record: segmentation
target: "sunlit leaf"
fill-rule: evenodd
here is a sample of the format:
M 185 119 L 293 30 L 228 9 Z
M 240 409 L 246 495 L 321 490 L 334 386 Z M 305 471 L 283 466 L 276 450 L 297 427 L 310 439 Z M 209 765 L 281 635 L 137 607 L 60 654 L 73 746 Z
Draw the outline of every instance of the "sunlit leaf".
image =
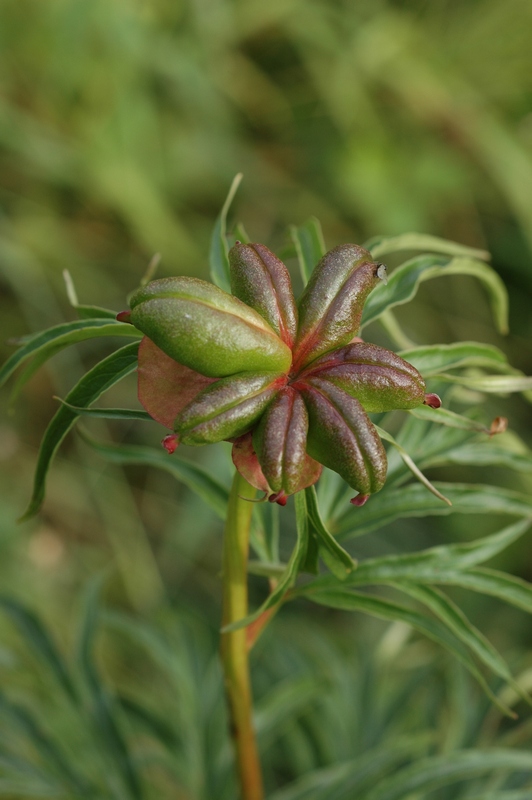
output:
M 403 251 L 414 250 L 475 258 L 483 260 L 490 260 L 490 254 L 486 251 L 474 248 L 434 236 L 426 234 L 414 233 L 408 233 L 389 237 L 374 237 L 363 245 L 369 250 L 374 258 L 379 258 L 388 254 Z
M 91 320 L 78 320 L 56 326 L 31 337 L 6 361 L 0 370 L 0 385 L 2 385 L 21 364 L 29 358 L 36 356 L 40 357 L 39 366 L 62 349 L 70 345 L 93 338 L 111 336 L 125 336 L 131 338 L 140 338 L 141 334 L 131 325 L 119 322 L 111 322 L 107 319 L 93 319 Z
M 449 275 L 465 275 L 477 277 L 488 293 L 495 321 L 500 332 L 505 334 L 508 329 L 508 301 L 506 289 L 498 274 L 487 264 L 470 258 L 456 257 L 451 259 L 440 256 L 423 255 L 410 260 L 393 271 L 390 276 L 386 286 L 382 283 L 373 290 L 366 303 L 362 321 L 362 328 L 379 317 L 386 309 L 409 302 L 416 294 L 420 284 L 426 280 Z

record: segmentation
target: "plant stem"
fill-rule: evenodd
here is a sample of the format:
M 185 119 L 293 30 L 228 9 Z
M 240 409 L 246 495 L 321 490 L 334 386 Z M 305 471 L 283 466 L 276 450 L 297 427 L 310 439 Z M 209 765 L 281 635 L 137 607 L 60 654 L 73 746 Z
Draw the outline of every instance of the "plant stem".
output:
M 252 700 L 248 658 L 247 632 L 243 629 L 222 633 L 221 642 L 221 655 L 230 716 L 231 730 L 235 748 L 242 800 L 264 800 L 261 771 L 252 719 Z M 245 479 L 236 471 L 230 495 L 224 537 L 223 562 L 223 606 L 222 623 L 224 627 L 245 617 L 248 612 L 247 567 L 249 544 L 249 532 L 253 507 L 255 489 L 249 485 Z

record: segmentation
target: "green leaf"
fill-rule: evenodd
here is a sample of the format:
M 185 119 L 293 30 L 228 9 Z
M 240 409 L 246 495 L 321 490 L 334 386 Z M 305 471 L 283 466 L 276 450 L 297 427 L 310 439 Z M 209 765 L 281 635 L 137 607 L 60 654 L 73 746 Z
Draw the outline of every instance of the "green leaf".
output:
M 512 712 L 501 703 L 492 692 L 465 646 L 441 623 L 409 608 L 379 597 L 364 594 L 342 587 L 313 592 L 306 597 L 319 604 L 345 611 L 362 611 L 379 618 L 394 621 L 398 620 L 406 623 L 452 653 L 469 671 L 476 679 L 490 698 L 505 715 L 514 716 Z
M 502 394 L 516 392 L 524 392 L 532 390 L 532 376 L 518 375 L 477 375 L 471 376 L 443 373 L 434 376 L 437 380 L 464 386 L 469 389 L 485 393 L 489 393 Z
M 378 258 L 396 252 L 410 250 L 414 250 L 475 258 L 485 261 L 490 259 L 490 254 L 486 251 L 474 248 L 427 234 L 411 233 L 390 237 L 383 236 L 374 237 L 363 245 L 365 249 L 369 250 L 374 258 Z
M 527 517 L 532 515 L 532 499 L 527 495 L 491 485 L 475 485 L 435 482 L 435 487 L 449 498 L 453 505 L 451 508 L 439 502 L 418 485 L 412 484 L 395 489 L 386 489 L 361 508 L 349 509 L 337 523 L 336 535 L 342 539 L 365 534 L 383 526 L 399 518 L 418 517 L 456 513 L 472 513 L 485 514 L 504 513 Z
M 487 748 L 483 750 L 468 750 L 428 757 L 417 761 L 390 777 L 378 782 L 372 791 L 359 800 L 406 800 L 414 795 L 421 797 L 436 789 L 463 780 L 468 780 L 484 774 L 490 774 L 496 770 L 523 772 L 532 772 L 532 756 L 530 752 L 498 748 Z
M 482 567 L 477 567 L 470 570 L 448 575 L 444 573 L 438 577 L 437 582 L 442 584 L 459 586 L 483 594 L 493 596 L 528 613 L 532 613 L 532 584 L 524 580 L 503 572 Z
M 427 748 L 427 740 L 425 736 L 418 737 L 402 737 L 399 744 L 381 744 L 357 758 L 314 770 L 304 775 L 288 786 L 272 794 L 268 800 L 341 800 L 352 800 L 359 797 L 359 792 L 365 787 L 374 785 L 375 781 L 391 769 L 414 756 L 418 757 Z
M 309 517 L 312 525 L 320 542 L 320 553 L 327 566 L 336 577 L 342 580 L 356 568 L 356 562 L 340 545 L 326 527 L 321 517 L 319 509 L 316 491 L 314 486 L 305 489 Z
M 63 658 L 39 618 L 14 599 L 3 596 L 0 599 L 0 608 L 7 614 L 36 656 L 39 662 L 47 667 L 67 696 L 77 703 L 77 694 Z
M 137 464 L 162 469 L 187 486 L 205 502 L 220 518 L 225 519 L 229 494 L 228 489 L 211 476 L 203 469 L 194 463 L 176 455 L 170 456 L 164 451 L 142 446 L 128 445 L 116 445 L 103 443 L 89 436 L 86 431 L 80 431 L 81 437 L 104 458 L 113 463 L 123 465 Z
M 301 274 L 304 286 L 306 285 L 314 269 L 317 264 L 325 254 L 326 250 L 322 231 L 320 223 L 318 219 L 313 217 L 300 226 L 290 226 L 290 234 L 296 250 Z
M 85 778 L 76 773 L 60 748 L 47 732 L 37 721 L 31 711 L 12 701 L 0 692 L 0 714 L 6 718 L 8 722 L 6 729 L 12 732 L 17 729 L 24 733 L 31 745 L 40 755 L 50 771 L 53 777 L 60 780 L 66 784 L 65 788 L 76 797 L 94 798 L 94 788 L 87 784 Z
M 66 402 L 78 407 L 89 405 L 108 389 L 136 369 L 139 343 L 135 342 L 124 347 L 104 359 L 83 376 L 66 397 Z M 58 410 L 49 424 L 42 440 L 35 474 L 33 491 L 30 503 L 21 520 L 27 520 L 37 513 L 44 499 L 46 477 L 52 461 L 59 446 L 78 418 L 78 414 L 63 405 Z
M 91 320 L 78 320 L 56 326 L 33 336 L 8 359 L 0 370 L 0 385 L 2 385 L 22 363 L 32 356 L 40 357 L 39 366 L 62 349 L 72 344 L 98 337 L 109 336 L 126 336 L 130 338 L 139 338 L 143 335 L 129 324 L 118 322 L 111 322 L 107 319 L 95 319 Z
M 375 427 L 380 437 L 391 443 L 397 450 L 401 458 L 409 469 L 420 482 L 423 485 L 435 496 L 451 507 L 452 503 L 447 497 L 437 490 L 421 471 L 403 447 L 395 440 L 393 436 L 383 429 L 375 425 Z
M 522 472 L 532 472 L 532 452 L 517 452 L 507 449 L 492 441 L 481 441 L 466 443 L 443 453 L 429 463 L 446 464 L 464 464 L 476 466 L 504 466 Z
M 227 292 L 230 292 L 229 261 L 228 255 L 227 232 L 227 214 L 243 176 L 240 172 L 234 178 L 223 206 L 215 224 L 212 235 L 209 257 L 211 279 L 215 285 Z
M 472 652 L 487 668 L 511 685 L 514 689 L 526 702 L 531 703 L 531 699 L 515 680 L 506 662 L 486 638 L 468 619 L 461 609 L 442 592 L 434 587 L 419 585 L 409 581 L 401 581 L 394 584 L 396 588 L 422 603 L 434 613 Z
M 422 405 L 408 411 L 415 418 L 462 430 L 475 431 L 481 433 L 490 434 L 490 429 L 481 423 L 475 420 L 444 408 L 432 408 L 426 405 Z
M 307 552 L 309 534 L 308 527 L 308 514 L 305 493 L 301 491 L 294 495 L 296 518 L 297 541 L 287 565 L 284 573 L 280 578 L 277 585 L 264 602 L 254 613 L 223 628 L 221 632 L 227 632 L 246 627 L 257 619 L 267 610 L 284 601 L 286 592 L 293 586 L 305 560 Z
M 426 280 L 449 275 L 467 275 L 476 277 L 487 291 L 490 299 L 494 318 L 500 333 L 508 333 L 508 301 L 506 289 L 498 274 L 485 263 L 470 258 L 458 257 L 450 259 L 440 256 L 423 255 L 415 258 L 398 267 L 389 277 L 387 285 L 381 284 L 375 288 L 366 302 L 362 322 L 363 327 L 379 317 L 386 309 L 409 302 L 416 294 L 420 284 Z
M 360 562 L 357 570 L 348 577 L 344 585 L 356 586 L 394 582 L 406 580 L 419 582 L 438 583 L 442 582 L 442 578 L 459 579 L 462 572 L 466 572 L 492 558 L 512 544 L 527 532 L 532 524 L 532 519 L 525 519 L 517 522 L 492 535 L 475 540 L 471 542 L 433 547 L 417 553 L 385 556 Z M 298 594 L 306 595 L 317 589 L 333 588 L 337 585 L 331 576 L 323 575 L 298 590 Z
M 148 421 L 153 421 L 153 419 L 147 412 L 140 409 L 103 408 L 90 408 L 75 406 L 71 405 L 61 398 L 57 397 L 62 405 L 81 416 L 86 416 L 95 418 L 133 420 Z
M 450 344 L 440 344 L 407 349 L 400 352 L 401 357 L 413 365 L 426 378 L 450 369 L 461 367 L 486 367 L 498 372 L 514 372 L 513 368 L 509 365 L 505 354 L 498 348 L 491 345 L 469 341 Z
M 84 614 L 78 642 L 78 659 L 81 672 L 90 695 L 92 705 L 91 710 L 94 724 L 103 743 L 110 761 L 117 774 L 121 776 L 129 796 L 137 800 L 142 800 L 143 796 L 140 780 L 134 760 L 129 750 L 127 742 L 121 732 L 117 717 L 117 704 L 113 697 L 104 686 L 95 663 L 93 652 L 100 612 L 99 607 L 99 600 L 103 575 L 99 575 L 89 583 L 84 602 Z

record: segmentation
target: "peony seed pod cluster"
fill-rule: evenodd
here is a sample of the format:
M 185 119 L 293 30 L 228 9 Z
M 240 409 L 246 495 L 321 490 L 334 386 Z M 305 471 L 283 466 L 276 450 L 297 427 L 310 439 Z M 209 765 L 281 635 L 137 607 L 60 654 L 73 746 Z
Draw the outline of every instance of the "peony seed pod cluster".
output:
M 201 445 L 227 440 L 233 442 L 233 461 L 239 472 L 271 501 L 285 506 L 287 497 L 317 482 L 323 465 L 337 472 L 358 493 L 350 502 L 361 505 L 384 485 L 387 469 L 386 452 L 368 413 L 413 408 L 423 403 L 438 407 L 439 397 L 426 393 L 425 381 L 413 366 L 387 349 L 357 339 L 365 301 L 378 282 L 386 279 L 386 269 L 361 247 L 350 243 L 334 248 L 320 260 L 299 301 L 295 302 L 288 268 L 265 245 L 236 243 L 229 253 L 231 295 L 205 281 L 184 276 L 153 281 L 132 294 L 129 311 L 117 315 L 146 334 L 139 347 L 139 399 L 150 416 L 174 431 L 162 441 L 170 453 L 180 444 Z

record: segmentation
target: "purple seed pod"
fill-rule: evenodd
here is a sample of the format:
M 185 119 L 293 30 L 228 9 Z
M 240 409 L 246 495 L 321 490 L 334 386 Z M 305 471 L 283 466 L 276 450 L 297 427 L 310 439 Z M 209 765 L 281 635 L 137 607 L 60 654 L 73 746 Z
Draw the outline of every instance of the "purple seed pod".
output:
M 262 417 L 253 434 L 253 444 L 264 475 L 272 492 L 290 495 L 314 483 L 321 469 L 318 463 L 307 455 L 306 448 L 308 425 L 308 416 L 305 405 L 299 393 L 292 386 L 285 386 L 279 392 Z
M 199 393 L 178 415 L 174 422 L 174 430 L 182 444 L 200 445 L 217 442 L 238 437 L 249 431 L 258 420 L 279 390 L 286 382 L 285 375 L 268 372 L 248 373 L 234 375 L 218 380 Z
M 386 479 L 387 461 L 385 450 L 374 426 L 367 415 L 360 402 L 332 383 L 318 378 L 310 378 L 296 384 L 305 402 L 309 416 L 309 427 L 307 443 L 307 451 L 313 458 L 341 475 L 347 483 L 362 495 L 368 495 L 380 491 Z
M 230 276 L 232 294 L 247 304 L 261 315 L 289 348 L 293 346 L 297 330 L 297 312 L 289 273 L 284 263 L 265 246 L 261 244 L 245 244 L 237 242 L 229 252 Z
M 357 342 L 324 355 L 312 362 L 299 379 L 314 377 L 329 381 L 360 401 L 366 412 L 384 412 L 396 409 L 408 409 L 417 407 L 425 401 L 425 382 L 417 370 L 410 364 L 394 353 L 380 346 L 363 342 Z
M 373 261 L 370 254 L 362 248 L 353 244 L 346 244 L 335 248 L 327 253 L 316 267 L 299 302 L 299 327 L 294 352 L 294 370 L 300 371 L 315 359 L 325 353 L 348 344 L 356 335 L 359 329 L 364 304 L 370 292 L 383 278 L 382 266 Z

